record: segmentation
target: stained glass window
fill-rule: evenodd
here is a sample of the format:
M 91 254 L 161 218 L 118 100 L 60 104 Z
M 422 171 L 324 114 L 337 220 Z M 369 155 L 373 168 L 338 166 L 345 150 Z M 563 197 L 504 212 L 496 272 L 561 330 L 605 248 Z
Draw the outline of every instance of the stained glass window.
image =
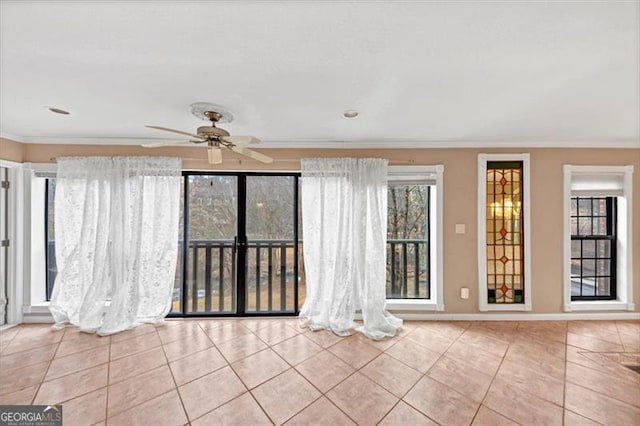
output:
M 486 206 L 487 210 L 486 219 L 487 283 L 487 303 L 501 303 L 505 304 L 524 303 L 524 249 L 523 238 L 524 234 L 522 201 L 523 187 L 523 161 L 491 161 L 487 163 L 486 182 Z

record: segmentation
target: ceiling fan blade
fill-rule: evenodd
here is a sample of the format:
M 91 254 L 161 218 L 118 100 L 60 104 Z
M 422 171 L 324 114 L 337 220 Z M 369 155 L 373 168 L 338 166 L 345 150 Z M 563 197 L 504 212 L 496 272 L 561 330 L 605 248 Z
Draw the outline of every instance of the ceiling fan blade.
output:
M 221 138 L 225 141 L 229 142 L 235 145 L 244 146 L 245 146 L 252 143 L 259 143 L 262 141 L 261 140 L 252 136 L 226 136 Z
M 270 163 L 274 161 L 273 158 L 252 150 L 235 146 L 230 148 L 231 150 L 242 155 L 244 155 L 264 163 Z
M 190 141 L 186 141 L 182 142 L 163 142 L 153 143 L 143 144 L 140 146 L 147 148 L 167 147 L 174 146 L 181 146 L 194 145 L 194 142 Z
M 189 136 L 203 139 L 207 138 L 196 134 L 195 134 L 182 131 L 168 128 L 159 126 L 155 126 L 147 125 L 145 127 L 149 128 L 154 129 L 171 132 L 175 133 Z
M 213 146 L 214 147 L 208 147 L 208 158 L 209 164 L 218 164 L 222 163 L 222 154 L 221 149 L 222 148 Z

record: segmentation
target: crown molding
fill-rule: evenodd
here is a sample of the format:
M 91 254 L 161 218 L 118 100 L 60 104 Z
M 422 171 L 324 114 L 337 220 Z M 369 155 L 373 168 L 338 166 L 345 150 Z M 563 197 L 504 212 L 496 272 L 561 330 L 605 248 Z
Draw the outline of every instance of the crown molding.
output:
M 447 141 L 429 140 L 420 141 L 416 140 L 373 140 L 369 141 L 266 141 L 259 145 L 265 148 L 303 148 L 358 149 L 452 149 L 479 148 L 483 149 L 500 148 L 581 148 L 621 149 L 640 148 L 640 141 L 630 140 L 598 141 L 599 140 L 571 141 L 490 141 L 456 140 Z
M 2 138 L 10 140 L 16 142 L 24 143 L 25 142 L 25 138 L 24 137 L 13 134 L 6 132 L 1 129 L 0 130 L 0 138 Z
M 392 149 L 440 149 L 473 148 L 484 149 L 501 148 L 505 149 L 512 148 L 528 149 L 541 148 L 579 148 L 602 149 L 629 149 L 640 148 L 640 140 L 628 139 L 566 141 L 530 141 L 480 140 L 398 140 L 359 140 L 355 141 L 337 140 L 281 140 L 265 141 L 251 146 L 267 149 Z M 116 137 L 38 137 L 14 135 L 0 131 L 0 136 L 18 142 L 31 144 L 100 145 L 140 145 L 144 143 L 159 142 L 174 142 L 178 139 L 156 138 Z M 184 146 L 189 149 L 189 144 Z

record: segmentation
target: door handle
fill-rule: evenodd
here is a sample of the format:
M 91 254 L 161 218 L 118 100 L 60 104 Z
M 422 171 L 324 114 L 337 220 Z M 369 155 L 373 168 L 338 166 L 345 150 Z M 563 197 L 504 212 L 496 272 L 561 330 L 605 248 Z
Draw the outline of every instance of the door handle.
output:
M 234 236 L 234 249 L 236 249 L 239 247 L 247 247 L 248 243 L 247 245 L 246 239 L 240 238 L 238 236 Z

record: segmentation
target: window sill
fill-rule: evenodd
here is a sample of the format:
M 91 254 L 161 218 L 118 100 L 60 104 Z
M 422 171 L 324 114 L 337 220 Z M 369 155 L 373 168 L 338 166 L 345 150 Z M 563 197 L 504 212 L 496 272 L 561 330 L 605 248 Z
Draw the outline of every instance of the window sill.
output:
M 578 311 L 633 311 L 635 307 L 634 303 L 629 303 L 621 301 L 575 301 L 565 306 L 565 312 Z
M 53 323 L 54 321 L 49 309 L 50 302 L 46 301 L 26 306 L 22 308 L 23 313 L 21 322 L 28 323 Z
M 29 306 L 25 306 L 23 309 L 23 313 L 29 314 L 34 313 L 49 313 L 49 309 L 50 303 L 49 301 L 44 301 L 39 303 L 35 303 Z
M 484 303 L 486 304 L 481 303 L 479 309 L 481 312 L 488 311 L 523 311 L 525 312 L 533 310 L 531 304 L 521 303 L 506 304 L 506 303 L 493 304 Z
M 436 302 L 431 299 L 386 299 L 386 309 L 393 311 L 444 311 L 444 305 L 439 306 Z

